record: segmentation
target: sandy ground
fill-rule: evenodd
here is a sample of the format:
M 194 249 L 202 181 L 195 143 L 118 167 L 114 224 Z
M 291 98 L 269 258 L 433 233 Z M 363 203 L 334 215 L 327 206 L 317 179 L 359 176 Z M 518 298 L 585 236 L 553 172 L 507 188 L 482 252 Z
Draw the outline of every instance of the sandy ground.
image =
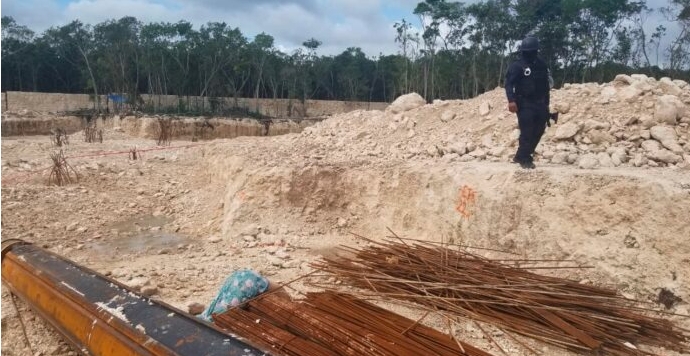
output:
M 225 277 L 238 268 L 254 268 L 279 283 L 288 282 L 311 271 L 307 263 L 343 244 L 356 246 L 360 243 L 349 231 L 373 238 L 385 237 L 387 227 L 404 236 L 437 241 L 442 239 L 482 247 L 498 248 L 533 258 L 568 258 L 595 268 L 561 271 L 557 274 L 586 283 L 615 287 L 627 296 L 652 302 L 660 288 L 668 288 L 685 301 L 670 311 L 690 315 L 690 219 L 690 172 L 680 168 L 609 168 L 583 171 L 572 166 L 542 165 L 531 173 L 501 162 L 451 162 L 431 157 L 422 159 L 384 158 L 331 161 L 317 147 L 292 150 L 299 133 L 275 138 L 242 138 L 209 142 L 196 147 L 145 152 L 142 160 L 130 161 L 126 154 L 68 159 L 80 176 L 79 183 L 63 187 L 47 186 L 48 155 L 55 150 L 46 136 L 2 138 L 2 239 L 21 237 L 123 282 L 138 285 L 148 284 L 157 287 L 156 297 L 185 311 L 191 302 L 209 303 Z M 59 336 L 20 301 L 17 313 L 4 286 L 2 294 L 2 355 L 30 355 L 20 328 L 19 317 L 25 322 L 33 355 L 76 355 Z M 88 144 L 75 139 L 65 149 L 66 157 L 154 146 L 154 142 L 106 130 L 104 144 Z M 500 351 L 480 331 L 468 324 L 453 328 L 459 338 L 499 355 Z M 458 194 L 464 187 L 474 190 L 478 197 L 467 218 L 457 212 Z M 492 336 L 512 355 L 527 354 L 506 336 L 496 331 Z M 555 349 L 532 344 L 547 355 L 571 355 Z M 415 319 L 419 313 L 402 307 L 393 309 Z M 675 317 L 680 324 L 690 329 L 690 319 Z M 446 331 L 433 317 L 424 322 Z M 308 287 L 299 281 L 293 287 L 304 292 Z M 190 142 L 173 141 L 172 146 L 186 145 Z M 662 355 L 678 354 L 657 350 Z

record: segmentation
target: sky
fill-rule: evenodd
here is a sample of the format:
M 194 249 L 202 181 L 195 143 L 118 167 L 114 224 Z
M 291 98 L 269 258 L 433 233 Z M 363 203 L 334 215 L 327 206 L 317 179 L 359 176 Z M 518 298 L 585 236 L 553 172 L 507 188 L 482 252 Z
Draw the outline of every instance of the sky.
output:
M 328 55 L 340 53 L 349 47 L 359 47 L 370 56 L 397 53 L 398 48 L 394 40 L 396 33 L 392 25 L 404 18 L 418 26 L 419 20 L 412 12 L 419 0 L 1 0 L 1 12 L 3 16 L 11 16 L 19 23 L 39 33 L 52 26 L 65 24 L 77 18 L 85 23 L 93 24 L 126 16 L 133 16 L 144 22 L 176 22 L 184 19 L 198 26 L 210 22 L 225 22 L 233 27 L 239 27 L 243 34 L 251 39 L 254 35 L 263 32 L 273 36 L 277 47 L 287 52 L 300 47 L 302 42 L 313 37 L 324 43 L 318 53 Z M 675 30 L 659 14 L 648 18 L 647 27 L 650 32 L 659 24 L 665 24 L 671 33 Z M 667 5 L 668 0 L 646 0 L 649 7 L 656 8 Z M 478 0 L 464 0 L 469 3 Z

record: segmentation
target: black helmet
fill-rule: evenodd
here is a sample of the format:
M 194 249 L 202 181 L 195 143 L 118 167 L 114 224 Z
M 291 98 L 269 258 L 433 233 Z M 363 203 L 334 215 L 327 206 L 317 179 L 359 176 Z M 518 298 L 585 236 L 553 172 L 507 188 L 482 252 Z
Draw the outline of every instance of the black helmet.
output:
M 527 51 L 535 51 L 539 50 L 539 41 L 536 37 L 530 36 L 529 36 L 522 40 L 522 42 L 520 48 L 520 50 L 524 52 Z

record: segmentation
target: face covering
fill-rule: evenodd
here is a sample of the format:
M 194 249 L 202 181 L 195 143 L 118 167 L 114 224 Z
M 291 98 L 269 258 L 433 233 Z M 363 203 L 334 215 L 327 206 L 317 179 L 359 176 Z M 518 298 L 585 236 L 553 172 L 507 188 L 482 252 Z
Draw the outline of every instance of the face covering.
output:
M 536 60 L 538 52 L 536 51 L 525 51 L 527 52 L 522 52 L 522 54 L 523 58 L 530 62 L 532 62 L 535 60 Z

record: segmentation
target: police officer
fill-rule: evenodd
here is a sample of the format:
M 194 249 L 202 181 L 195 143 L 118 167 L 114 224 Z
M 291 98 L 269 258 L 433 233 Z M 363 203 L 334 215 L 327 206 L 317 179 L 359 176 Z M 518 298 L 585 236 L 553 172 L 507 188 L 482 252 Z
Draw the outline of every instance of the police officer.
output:
M 506 93 L 509 104 L 508 108 L 510 112 L 517 114 L 520 133 L 518 150 L 512 161 L 527 169 L 534 169 L 533 154 L 545 130 L 549 117 L 550 87 L 550 74 L 544 61 L 538 58 L 539 42 L 537 38 L 529 36 L 523 40 L 520 47 L 521 58 L 511 64 L 508 70 L 505 85 Z

